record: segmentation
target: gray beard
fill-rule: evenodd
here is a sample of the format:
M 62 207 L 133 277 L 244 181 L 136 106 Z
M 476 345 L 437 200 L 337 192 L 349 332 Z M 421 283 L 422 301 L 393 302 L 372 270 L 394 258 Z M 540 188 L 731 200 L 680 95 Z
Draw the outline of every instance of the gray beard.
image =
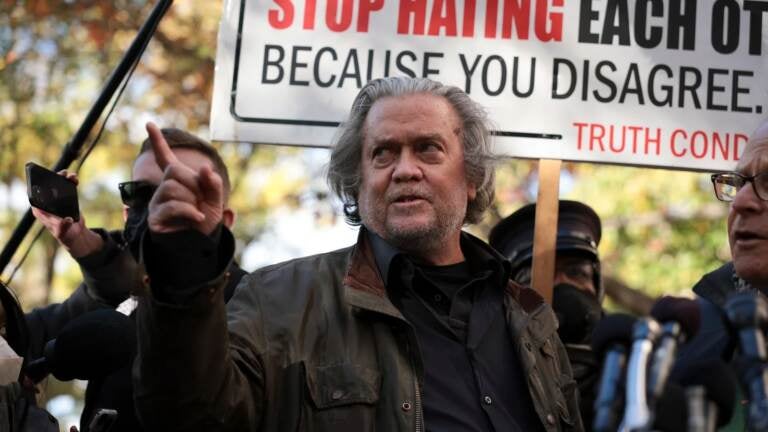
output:
M 457 229 L 461 229 L 463 221 L 452 221 L 441 217 L 435 224 L 420 229 L 402 230 L 385 225 L 385 232 L 381 236 L 392 246 L 404 252 L 417 256 L 423 256 L 430 255 L 436 250 L 443 247 L 445 240 Z

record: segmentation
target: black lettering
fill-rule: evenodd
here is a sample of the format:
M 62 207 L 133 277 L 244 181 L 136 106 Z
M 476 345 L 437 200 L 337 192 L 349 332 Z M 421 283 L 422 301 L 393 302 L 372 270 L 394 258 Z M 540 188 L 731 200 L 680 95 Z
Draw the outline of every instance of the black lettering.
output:
M 309 86 L 309 81 L 305 80 L 304 81 L 300 81 L 296 79 L 296 73 L 298 69 L 302 69 L 307 67 L 309 63 L 300 63 L 298 60 L 299 52 L 303 51 L 308 52 L 312 50 L 312 48 L 308 46 L 294 46 L 292 49 L 292 57 L 289 82 L 290 85 Z
M 740 14 L 739 6 L 734 0 L 718 0 L 713 4 L 712 17 L 712 23 L 711 40 L 713 48 L 718 52 L 722 54 L 728 54 L 732 53 L 738 48 L 739 40 Z
M 664 99 L 659 99 L 656 97 L 655 84 L 656 76 L 659 71 L 664 71 L 666 74 L 668 79 L 672 77 L 672 71 L 670 67 L 666 65 L 661 64 L 653 67 L 649 72 L 648 89 L 648 95 L 649 99 L 654 106 L 662 107 L 663 106 L 672 107 L 673 91 L 673 86 L 667 84 L 663 84 L 659 86 L 664 95 Z
M 535 57 L 531 58 L 531 62 L 529 78 L 529 83 L 527 91 L 523 92 L 519 90 L 518 85 L 518 76 L 519 60 L 516 55 L 513 60 L 512 85 L 512 91 L 514 95 L 518 97 L 523 98 L 529 97 L 532 93 L 534 89 L 534 82 L 536 61 Z
M 685 104 L 684 97 L 686 91 L 690 92 L 695 108 L 700 110 L 701 105 L 696 91 L 701 84 L 702 79 L 701 74 L 697 68 L 681 66 L 680 69 L 680 86 L 678 96 L 678 107 L 683 108 Z M 694 75 L 694 81 L 692 84 L 688 84 L 686 78 L 689 73 Z
M 427 78 L 431 75 L 439 74 L 439 69 L 430 69 L 430 59 L 435 58 L 443 58 L 445 54 L 434 52 L 425 52 L 424 55 L 423 73 L 422 77 Z
M 606 7 L 605 19 L 603 24 L 602 37 L 600 43 L 608 45 L 613 44 L 614 37 L 618 35 L 619 44 L 626 46 L 630 44 L 628 5 L 626 1 L 620 0 L 609 0 Z
M 663 4 L 662 0 L 637 0 L 635 11 L 635 40 L 640 47 L 647 48 L 654 48 L 660 44 L 663 36 L 663 29 L 659 26 L 655 26 L 647 27 L 648 13 L 648 6 L 650 2 L 651 9 L 650 16 L 657 17 L 663 16 Z
M 391 54 L 390 50 L 386 50 L 385 55 L 385 60 L 384 77 L 388 77 L 391 75 L 389 74 L 390 68 L 391 58 Z
M 467 59 L 463 54 L 459 54 L 459 59 L 461 62 L 461 67 L 464 71 L 464 77 L 466 78 L 464 81 L 464 90 L 467 94 L 471 93 L 472 83 L 472 75 L 474 75 L 477 68 L 478 63 L 480 63 L 480 55 L 476 56 L 474 62 L 472 62 L 472 67 L 468 67 L 467 63 Z
M 285 51 L 280 45 L 265 45 L 264 58 L 264 64 L 262 70 L 262 83 L 267 84 L 272 84 L 279 83 L 283 78 L 284 74 L 284 70 L 281 64 L 285 56 Z M 272 79 L 268 78 L 268 68 L 273 67 L 277 68 L 277 77 Z M 270 53 L 274 51 L 277 52 L 277 59 L 271 60 Z
M 617 90 L 616 86 L 611 79 L 603 74 L 603 68 L 607 66 L 614 73 L 617 69 L 613 62 L 605 60 L 598 63 L 595 69 L 595 75 L 597 79 L 609 89 L 609 96 L 602 96 L 597 89 L 592 92 L 596 100 L 603 103 L 610 102 L 616 97 Z
M 748 32 L 749 36 L 749 55 L 761 55 L 762 49 L 762 37 L 763 15 L 768 9 L 768 2 L 762 1 L 745 0 L 743 6 L 744 10 L 750 12 L 750 27 Z
M 366 83 L 371 81 L 373 76 L 373 70 L 374 50 L 369 48 L 368 53 L 366 65 Z
M 322 47 L 318 52 L 315 58 L 313 69 L 313 74 L 314 80 L 320 87 L 325 88 L 330 87 L 336 79 L 336 75 L 332 74 L 328 81 L 323 81 L 320 76 L 320 69 L 321 59 L 325 53 L 329 53 L 334 62 L 338 59 L 336 51 L 330 47 Z
M 564 99 L 569 97 L 575 89 L 577 72 L 575 66 L 569 60 L 561 58 L 555 58 L 554 62 L 552 92 L 552 99 Z M 568 68 L 570 72 L 570 85 L 568 89 L 565 93 L 560 94 L 557 92 L 560 75 L 560 66 L 561 64 Z
M 404 65 L 402 61 L 405 56 L 410 57 L 414 62 L 418 59 L 415 53 L 411 51 L 403 51 L 397 55 L 396 60 L 396 66 L 399 71 L 412 78 L 415 78 L 416 76 L 415 72 L 411 69 Z
M 708 69 L 707 103 L 706 108 L 710 110 L 725 111 L 728 109 L 727 105 L 718 105 L 714 103 L 714 93 L 721 93 L 725 90 L 725 86 L 719 86 L 715 85 L 716 75 L 727 75 L 729 71 L 724 69 Z
M 591 7 L 592 0 L 581 0 L 580 3 L 579 26 L 578 35 L 578 41 L 581 43 L 590 43 L 595 44 L 599 43 L 599 33 L 591 33 L 591 25 L 593 21 L 597 20 L 599 16 L 597 11 L 593 10 Z
M 362 78 L 360 73 L 360 69 L 357 52 L 357 49 L 351 49 L 345 61 L 342 72 L 337 87 L 339 88 L 343 87 L 344 81 L 349 78 L 353 78 L 356 82 L 357 88 L 362 88 Z
M 472 93 L 471 92 L 471 78 L 475 70 L 479 63 L 481 55 L 477 55 L 471 67 L 468 67 L 464 54 L 459 54 L 460 60 L 462 67 L 465 74 L 465 87 L 464 91 L 468 94 Z
M 482 86 L 485 93 L 491 96 L 497 96 L 501 94 L 506 84 L 507 69 L 504 60 L 499 55 L 492 55 L 486 59 L 483 65 L 482 76 Z M 492 90 L 490 89 L 488 81 L 488 70 L 492 61 L 498 62 L 500 69 L 500 80 L 497 90 Z
M 670 0 L 669 11 L 667 49 L 679 49 L 681 35 L 682 37 L 682 48 L 685 50 L 695 50 L 696 12 L 696 0 Z M 681 11 L 681 5 L 684 1 L 684 10 Z
M 584 60 L 583 65 L 582 81 L 582 85 L 581 100 L 586 102 L 588 97 L 589 83 L 589 78 L 590 64 L 589 60 Z
M 754 75 L 753 71 L 735 70 L 733 72 L 732 90 L 731 107 L 732 111 L 739 112 L 752 112 L 752 108 L 750 107 L 739 105 L 738 94 L 749 94 L 750 92 L 749 87 L 740 87 L 740 77 L 753 77 Z
M 637 63 L 630 63 L 629 69 L 625 80 L 622 89 L 619 99 L 619 103 L 624 103 L 627 94 L 633 94 L 637 95 L 639 105 L 644 105 L 644 98 L 642 88 L 642 86 Z

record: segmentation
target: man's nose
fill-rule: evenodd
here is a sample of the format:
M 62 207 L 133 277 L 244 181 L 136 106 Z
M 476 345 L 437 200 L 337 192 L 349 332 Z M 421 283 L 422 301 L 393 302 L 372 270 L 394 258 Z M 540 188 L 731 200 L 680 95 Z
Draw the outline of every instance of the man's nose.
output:
M 422 178 L 423 172 L 418 159 L 412 152 L 407 151 L 403 151 L 398 158 L 395 165 L 393 175 L 393 179 L 397 181 L 405 181 L 418 180 Z
M 755 193 L 753 183 L 749 182 L 742 186 L 740 190 L 738 191 L 731 204 L 731 210 L 739 212 L 755 212 L 760 210 L 762 203 L 759 197 Z

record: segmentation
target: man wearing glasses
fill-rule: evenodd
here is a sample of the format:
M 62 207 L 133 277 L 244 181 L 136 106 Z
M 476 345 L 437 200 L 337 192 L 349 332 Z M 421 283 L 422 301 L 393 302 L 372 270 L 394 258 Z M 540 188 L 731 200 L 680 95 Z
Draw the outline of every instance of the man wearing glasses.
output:
M 597 248 L 601 238 L 601 220 L 591 207 L 578 201 L 560 200 L 557 232 L 555 272 L 553 283 L 553 308 L 559 320 L 558 333 L 566 349 L 580 393 L 580 411 L 585 425 L 592 425 L 593 406 L 596 395 L 600 366 L 591 349 L 591 335 L 595 325 L 603 316 L 601 304 L 604 294 L 600 270 L 600 261 Z M 488 243 L 511 260 L 511 278 L 521 284 L 529 286 L 531 282 L 535 213 L 535 204 L 530 204 L 521 208 L 499 222 L 490 232 Z
M 35 359 L 41 356 L 46 342 L 57 337 L 60 330 L 73 319 L 92 310 L 107 308 L 116 308 L 127 315 L 132 314 L 137 303 L 132 296 L 144 290 L 144 270 L 138 264 L 138 242 L 147 227 L 148 205 L 163 175 L 152 151 L 149 141 L 145 140 L 133 165 L 132 180 L 118 185 L 124 208 L 125 228 L 119 232 L 87 228 L 84 217 L 75 223 L 70 217 L 63 219 L 33 207 L 32 211 L 35 216 L 79 264 L 84 280 L 72 295 L 62 303 L 33 310 L 26 316 L 31 336 L 29 359 Z M 89 423 L 99 409 L 116 409 L 119 416 L 111 431 L 142 431 L 134 413 L 129 364 L 126 368 L 102 379 L 92 379 L 86 392 L 85 406 L 81 418 L 81 431 L 88 431 Z M 164 128 L 162 133 L 176 157 L 187 165 L 200 169 L 207 166 L 222 178 L 224 195 L 223 224 L 231 228 L 236 216 L 227 204 L 230 192 L 230 183 L 227 168 L 216 150 L 208 142 L 177 128 Z M 234 261 L 229 268 L 229 281 L 224 291 L 226 301 L 232 296 L 235 287 L 245 273 Z M 77 184 L 77 175 L 62 172 L 69 179 Z
M 703 359 L 720 358 L 730 361 L 738 342 L 731 339 L 724 323 L 724 307 L 728 294 L 738 291 L 756 290 L 768 295 L 768 122 L 764 122 L 751 136 L 734 172 L 712 174 L 712 180 L 716 197 L 730 204 L 727 221 L 728 237 L 733 261 L 704 276 L 692 289 L 699 297 L 702 316 L 702 327 L 694 338 L 682 350 L 679 364 L 685 364 L 688 359 Z

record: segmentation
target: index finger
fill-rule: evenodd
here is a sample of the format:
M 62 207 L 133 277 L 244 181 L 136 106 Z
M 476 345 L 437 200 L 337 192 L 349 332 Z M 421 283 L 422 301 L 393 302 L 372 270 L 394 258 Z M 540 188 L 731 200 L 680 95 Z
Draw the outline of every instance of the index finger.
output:
M 165 139 L 160 129 L 152 122 L 147 122 L 146 127 L 149 137 L 149 138 L 156 161 L 159 167 L 163 170 L 170 164 L 178 162 L 178 160 Z

